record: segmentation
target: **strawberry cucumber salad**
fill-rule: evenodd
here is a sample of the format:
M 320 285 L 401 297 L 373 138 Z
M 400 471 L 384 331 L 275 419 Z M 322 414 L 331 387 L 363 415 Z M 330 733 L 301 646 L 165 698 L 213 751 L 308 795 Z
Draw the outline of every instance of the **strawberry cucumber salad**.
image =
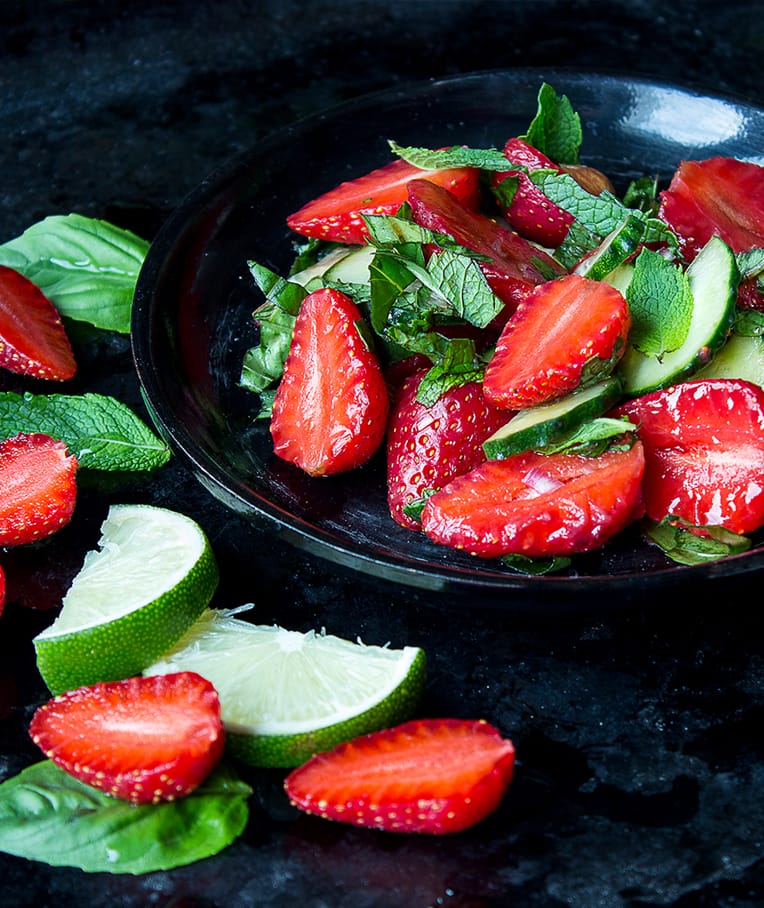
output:
M 546 83 L 539 90 L 537 111 L 523 136 L 508 136 L 503 148 L 408 148 L 389 141 L 395 160 L 316 197 L 286 219 L 295 236 L 296 257 L 287 277 L 253 261 L 248 266 L 265 299 L 253 314 L 259 340 L 244 356 L 241 384 L 260 396 L 261 416 L 269 420 L 275 454 L 319 480 L 364 466 L 380 449 L 386 453 L 387 498 L 393 521 L 438 543 L 530 573 L 561 569 L 578 553 L 597 549 L 636 521 L 673 562 L 690 564 L 745 551 L 764 514 L 764 167 L 728 157 L 681 161 L 663 188 L 656 175 L 634 180 L 619 196 L 606 175 L 581 163 L 582 122 L 568 99 Z

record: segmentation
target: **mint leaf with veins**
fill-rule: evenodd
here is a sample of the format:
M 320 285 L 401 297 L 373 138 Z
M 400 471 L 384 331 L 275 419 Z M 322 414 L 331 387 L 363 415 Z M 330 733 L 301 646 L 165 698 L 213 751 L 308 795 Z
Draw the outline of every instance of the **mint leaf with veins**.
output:
M 401 146 L 393 140 L 387 140 L 392 152 L 408 163 L 423 170 L 435 170 L 462 167 L 471 167 L 488 171 L 507 171 L 511 166 L 501 150 L 495 148 L 481 149 L 464 146 L 453 146 L 442 149 L 432 149 L 408 146 Z
M 629 342 L 644 355 L 659 357 L 663 354 L 679 348 L 687 337 L 693 310 L 693 295 L 686 275 L 680 266 L 667 260 L 657 252 L 644 248 L 636 259 L 633 276 L 626 291 L 626 296 L 632 320 Z
M 579 113 L 575 112 L 567 96 L 560 96 L 550 84 L 544 82 L 539 89 L 537 113 L 531 122 L 525 135 L 519 137 L 558 164 L 577 164 L 579 160 L 579 153 L 582 142 L 582 130 Z
M 64 442 L 69 452 L 77 457 L 80 468 L 110 471 L 151 471 L 165 464 L 171 456 L 170 448 L 150 430 L 148 426 L 125 405 L 111 397 L 93 393 L 81 395 L 35 395 L 31 393 L 0 392 L 0 437 L 9 437 L 19 433 L 42 433 Z

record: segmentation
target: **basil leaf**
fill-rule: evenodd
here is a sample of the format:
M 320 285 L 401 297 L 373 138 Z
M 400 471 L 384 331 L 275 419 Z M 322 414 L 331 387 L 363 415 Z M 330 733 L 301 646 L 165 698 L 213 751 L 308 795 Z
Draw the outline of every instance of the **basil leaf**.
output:
M 272 302 L 266 302 L 255 311 L 254 318 L 260 332 L 259 343 L 248 350 L 243 357 L 240 384 L 244 389 L 259 393 L 281 377 L 291 342 L 296 316 L 285 311 Z
M 76 214 L 63 216 L 50 216 L 28 228 L 21 236 L 0 246 L 0 263 L 19 271 L 35 283 L 56 307 L 62 316 L 91 324 L 96 327 L 125 334 L 129 333 L 132 301 L 138 275 L 149 247 L 148 242 L 130 232 L 103 221 Z
M 672 514 L 657 523 L 649 523 L 646 532 L 648 537 L 655 543 L 675 562 L 687 565 L 699 564 L 717 560 L 746 551 L 751 547 L 751 540 L 747 537 L 736 534 L 722 527 L 693 527 L 683 522 Z M 703 529 L 705 534 L 700 535 L 692 530 Z
M 631 182 L 623 196 L 623 202 L 625 206 L 636 209 L 651 215 L 656 214 L 658 209 L 658 179 L 654 176 L 640 178 Z
M 510 169 L 511 165 L 501 150 L 495 148 L 479 149 L 462 146 L 453 146 L 448 148 L 435 150 L 417 147 L 404 147 L 392 140 L 387 141 L 393 153 L 400 157 L 408 163 L 423 170 L 436 170 L 463 167 L 470 167 L 490 171 L 505 171 Z
M 206 781 L 189 795 L 176 801 L 147 805 L 136 805 L 109 796 L 69 775 L 46 759 L 29 767 L 0 785 L 0 851 L 57 866 L 77 867 L 86 872 L 127 873 L 137 875 L 182 866 L 218 853 L 241 834 L 248 820 L 248 799 L 252 789 L 221 764 Z
M 563 570 L 571 565 L 572 559 L 566 556 L 553 556 L 546 558 L 533 558 L 518 554 L 501 556 L 501 562 L 507 567 L 519 573 L 535 576 L 545 575 Z
M 267 299 L 292 316 L 296 316 L 299 311 L 300 305 L 307 294 L 306 288 L 297 283 L 286 280 L 268 268 L 250 260 L 247 264 L 256 283 Z
M 165 464 L 171 456 L 170 448 L 149 429 L 147 425 L 125 405 L 111 397 L 94 393 L 80 395 L 35 395 L 31 393 L 0 392 L 0 436 L 9 437 L 21 432 L 32 433 L 39 432 L 65 442 L 69 452 L 77 456 L 80 468 L 110 471 L 151 471 Z
M 525 135 L 521 137 L 529 144 L 558 164 L 577 164 L 579 160 L 579 153 L 582 142 L 582 129 L 579 115 L 575 111 L 566 95 L 559 96 L 551 85 L 543 83 L 539 90 L 537 102 L 537 113 L 531 122 Z
M 629 342 L 644 355 L 659 357 L 666 353 L 679 348 L 687 337 L 693 310 L 693 295 L 686 275 L 680 266 L 668 261 L 656 252 L 644 247 L 636 259 L 633 276 L 626 291 L 626 296 L 632 320 Z
M 407 291 L 413 280 L 408 261 L 403 261 L 395 256 L 380 254 L 374 256 L 369 266 L 370 284 L 370 318 L 372 326 L 377 333 L 383 333 L 391 310 L 396 301 Z

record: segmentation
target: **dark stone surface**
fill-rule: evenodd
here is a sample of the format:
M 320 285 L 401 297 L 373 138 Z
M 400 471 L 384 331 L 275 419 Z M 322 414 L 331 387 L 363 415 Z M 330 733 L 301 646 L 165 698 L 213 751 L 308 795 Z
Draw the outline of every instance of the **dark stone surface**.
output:
M 144 501 L 184 510 L 205 526 L 222 566 L 219 605 L 256 602 L 255 619 L 298 629 L 317 627 L 371 643 L 418 644 L 427 649 L 431 669 L 422 715 L 484 716 L 514 739 L 518 754 L 517 776 L 500 810 L 475 829 L 451 838 L 391 837 L 296 815 L 281 792 L 282 773 L 248 772 L 255 789 L 247 833 L 220 856 L 183 869 L 136 878 L 85 874 L 0 855 L 0 906 L 223 908 L 300 904 L 306 908 L 399 908 L 518 906 L 525 908 L 753 908 L 764 903 L 762 850 L 764 761 L 758 734 L 764 715 L 764 669 L 759 577 L 716 590 L 712 602 L 661 600 L 637 609 L 535 620 L 482 610 L 476 602 L 442 603 L 435 596 L 353 575 L 287 547 L 268 526 L 251 527 L 225 511 L 175 462 L 154 479 L 111 488 L 84 487 L 73 525 L 35 549 L 1 553 L 11 596 L 0 626 L 0 691 L 17 689 L 15 704 L 0 715 L 0 780 L 39 758 L 25 731 L 30 715 L 46 694 L 34 667 L 31 637 L 46 624 L 87 548 L 92 547 L 108 501 Z M 0 174 L 0 240 L 9 239 L 46 214 L 74 211 L 109 219 L 151 237 L 166 216 L 209 171 L 275 128 L 328 105 L 393 83 L 510 66 L 571 67 L 651 76 L 763 103 L 759 66 L 764 46 L 762 6 L 698 2 L 665 7 L 651 2 L 488 2 L 411 0 L 396 4 L 357 2 L 114 2 L 63 0 L 6 2 L 0 5 Z M 127 343 L 117 338 L 81 348 L 78 387 L 113 394 L 144 413 Z

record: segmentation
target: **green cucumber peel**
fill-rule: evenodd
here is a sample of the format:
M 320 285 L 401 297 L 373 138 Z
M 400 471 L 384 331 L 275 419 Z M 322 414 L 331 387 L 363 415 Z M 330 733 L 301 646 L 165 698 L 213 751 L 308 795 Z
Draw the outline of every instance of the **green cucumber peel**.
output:
M 94 393 L 79 395 L 37 395 L 30 393 L 0 392 L 0 436 L 8 438 L 19 433 L 42 433 L 64 442 L 70 453 L 76 456 L 80 468 L 104 471 L 153 471 L 165 464 L 171 457 L 170 449 L 131 409 L 114 398 Z
M 124 334 L 129 334 L 133 296 L 139 273 L 149 248 L 148 242 L 135 234 L 107 222 L 73 213 L 68 215 L 54 215 L 32 225 L 18 237 L 0 245 L 0 263 L 23 274 L 39 287 L 64 318 L 89 323 L 97 328 Z

